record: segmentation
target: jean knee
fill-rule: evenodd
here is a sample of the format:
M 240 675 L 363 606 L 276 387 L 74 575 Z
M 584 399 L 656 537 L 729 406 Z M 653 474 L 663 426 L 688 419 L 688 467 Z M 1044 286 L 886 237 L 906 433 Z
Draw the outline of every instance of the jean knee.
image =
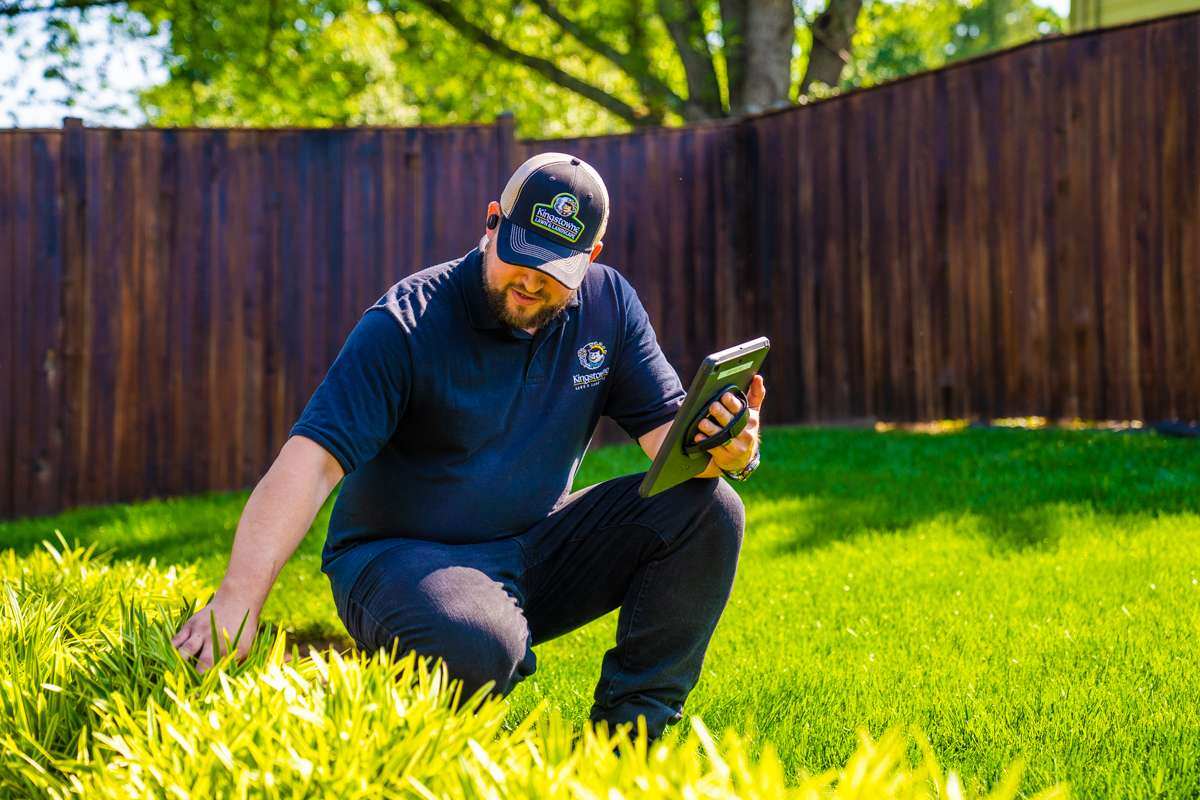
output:
M 714 490 L 710 512 L 715 518 L 714 525 L 731 544 L 736 551 L 740 550 L 745 528 L 746 513 L 743 500 L 736 490 L 726 481 L 717 478 L 717 485 Z
M 528 630 L 519 631 L 511 626 L 493 626 L 472 621 L 454 621 L 441 624 L 432 639 L 431 649 L 444 660 L 450 677 L 462 681 L 462 698 L 467 698 L 489 681 L 494 684 L 488 693 L 495 695 L 505 695 L 521 680 L 533 671 L 533 655 L 528 646 Z
M 454 627 L 444 626 L 431 634 L 419 637 L 395 635 L 385 635 L 378 649 L 393 652 L 400 658 L 411 651 L 434 660 L 444 662 L 449 678 L 462 682 L 461 698 L 465 699 L 491 680 L 493 685 L 488 694 L 505 695 L 522 679 L 532 672 L 531 665 L 526 667 L 525 650 L 514 646 L 509 641 Z M 529 650 L 529 662 L 534 657 Z
M 745 506 L 740 494 L 727 481 L 718 479 L 717 486 L 714 491 L 713 501 L 718 513 L 726 525 L 732 529 L 736 529 L 739 533 L 744 531 L 745 525 Z

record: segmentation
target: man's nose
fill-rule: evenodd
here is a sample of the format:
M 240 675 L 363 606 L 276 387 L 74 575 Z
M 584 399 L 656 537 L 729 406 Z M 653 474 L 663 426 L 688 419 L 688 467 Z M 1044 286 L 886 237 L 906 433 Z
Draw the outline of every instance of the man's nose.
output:
M 528 276 L 522 276 L 518 287 L 524 292 L 531 295 L 539 295 L 543 285 L 543 281 L 539 278 Z

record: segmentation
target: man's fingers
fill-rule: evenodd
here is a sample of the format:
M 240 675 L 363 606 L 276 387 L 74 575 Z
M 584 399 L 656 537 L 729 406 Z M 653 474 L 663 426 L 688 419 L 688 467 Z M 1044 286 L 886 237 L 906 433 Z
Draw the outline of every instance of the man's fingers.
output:
M 728 409 L 716 402 L 711 405 L 709 410 L 712 416 L 716 418 L 720 424 L 716 424 L 707 416 L 701 419 L 697 427 L 701 432 L 712 435 L 718 432 L 733 419 L 735 411 L 741 411 L 741 403 L 733 395 L 725 394 L 726 403 L 732 402 L 734 409 Z M 699 441 L 705 437 L 698 435 L 694 437 L 694 441 Z M 753 414 L 747 423 L 747 428 L 753 421 Z M 741 435 L 745 435 L 744 429 Z
M 173 647 L 177 647 L 185 641 L 190 635 L 190 628 L 185 625 L 174 635 L 170 641 Z
M 204 637 L 200 635 L 193 634 L 186 640 L 176 648 L 184 658 L 190 658 L 201 652 L 205 644 Z
M 185 625 L 176 635 L 171 641 L 172 646 L 174 647 L 182 653 L 184 647 L 192 636 L 192 630 L 189 626 Z
M 756 410 L 760 408 L 765 397 L 766 392 L 764 378 L 757 373 L 753 378 L 747 394 L 747 398 L 750 408 Z
M 712 402 L 709 407 L 709 415 L 721 425 L 726 425 L 733 415 L 721 402 Z
M 213 641 L 210 636 L 206 641 L 203 641 L 201 646 L 196 653 L 196 661 L 195 666 L 198 672 L 202 673 L 213 667 L 214 662 L 213 653 Z M 219 656 L 224 656 L 228 651 L 224 646 L 223 642 L 218 641 L 218 646 Z
M 746 428 L 740 434 L 714 449 L 723 451 L 730 454 L 739 455 L 751 451 L 755 437 L 748 424 Z M 704 434 L 713 435 L 721 429 L 706 418 L 701 420 L 698 426 L 702 432 L 693 437 L 695 442 L 699 442 L 708 437 Z

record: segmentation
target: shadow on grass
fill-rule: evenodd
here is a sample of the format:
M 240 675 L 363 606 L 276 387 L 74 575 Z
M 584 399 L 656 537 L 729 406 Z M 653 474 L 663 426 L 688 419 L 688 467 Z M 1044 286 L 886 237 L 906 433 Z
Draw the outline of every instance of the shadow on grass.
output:
M 1054 545 L 1067 520 L 1079 516 L 1114 519 L 1200 512 L 1200 444 L 1153 435 L 1090 431 L 971 430 L 950 434 L 877 433 L 858 430 L 768 428 L 763 439 L 763 465 L 753 481 L 739 487 L 753 525 L 784 525 L 793 531 L 778 548 L 783 554 L 811 550 L 866 533 L 899 533 L 938 519 L 956 522 L 988 538 L 1000 550 L 1018 550 Z
M 912 529 L 936 515 L 898 514 L 884 499 L 870 499 L 809 497 L 802 501 L 775 503 L 765 511 L 751 512 L 747 524 L 757 526 L 787 526 L 793 531 L 786 541 L 776 548 L 781 552 L 792 553 L 820 548 L 835 542 L 846 541 L 863 534 L 897 533 Z M 1004 550 L 1022 550 L 1053 545 L 1061 535 L 1064 516 L 1071 516 L 1077 509 L 1060 501 L 1043 505 L 975 517 L 973 511 L 963 510 L 971 518 L 959 518 L 961 525 L 984 535 L 998 548 Z M 951 510 L 943 509 L 938 514 L 954 514 Z
M 249 491 L 231 491 L 75 508 L 53 516 L 26 518 L 0 523 L 0 547 L 14 549 L 19 555 L 41 548 L 43 539 L 56 544 L 55 529 L 60 530 L 69 543 L 86 546 L 96 541 L 96 553 L 110 553 L 113 559 L 136 559 L 147 563 L 152 557 L 161 565 L 194 563 L 214 558 L 228 558 L 237 525 L 249 495 Z M 311 529 L 298 550 L 320 552 L 324 533 L 316 537 Z M 329 499 L 313 523 L 313 529 L 324 531 L 336 492 Z
M 287 649 L 290 653 L 294 645 L 298 648 L 301 656 L 307 656 L 310 647 L 319 651 L 323 651 L 331 648 L 343 655 L 356 652 L 358 648 L 353 639 L 347 634 L 330 634 L 329 630 L 319 624 L 313 623 L 288 632 L 287 637 Z
M 984 429 L 939 435 L 775 426 L 763 429 L 763 465 L 750 481 L 735 486 L 746 502 L 751 524 L 791 527 L 781 552 L 805 551 L 873 532 L 901 532 L 937 518 L 962 519 L 1003 549 L 1021 549 L 1054 543 L 1062 519 L 1078 514 L 1117 517 L 1200 512 L 1200 442 L 1154 435 L 1090 431 Z M 0 546 L 28 553 L 60 528 L 69 542 L 99 542 L 97 551 L 111 551 L 115 558 L 157 559 L 159 564 L 188 563 L 227 558 L 248 491 L 233 491 L 75 509 L 55 516 L 0 523 Z M 632 443 L 588 452 L 573 489 L 647 468 L 648 463 L 638 447 Z M 336 491 L 328 499 L 298 551 L 319 555 Z

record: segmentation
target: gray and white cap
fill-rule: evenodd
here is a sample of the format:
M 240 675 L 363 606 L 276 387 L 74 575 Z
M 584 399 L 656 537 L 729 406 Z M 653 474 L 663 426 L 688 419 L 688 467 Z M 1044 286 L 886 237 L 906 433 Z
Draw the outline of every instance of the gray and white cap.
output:
M 511 176 L 502 193 L 500 202 L 502 217 L 496 238 L 499 258 L 508 263 L 537 269 L 553 277 L 569 289 L 576 289 L 582 282 L 590 261 L 589 254 L 594 244 L 602 238 L 608 221 L 609 199 L 605 184 L 593 167 L 580 159 L 565 153 L 547 152 L 528 159 Z

